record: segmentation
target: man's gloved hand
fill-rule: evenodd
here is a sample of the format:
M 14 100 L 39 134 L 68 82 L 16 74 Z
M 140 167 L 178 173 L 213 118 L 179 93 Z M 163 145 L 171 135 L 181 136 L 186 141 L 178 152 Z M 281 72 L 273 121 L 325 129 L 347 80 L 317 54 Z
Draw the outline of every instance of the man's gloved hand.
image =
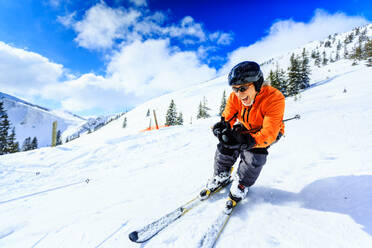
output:
M 216 125 L 215 123 L 212 129 L 213 133 L 219 140 L 221 139 L 222 131 L 225 129 L 231 129 L 230 124 L 227 122 L 225 122 L 224 117 L 221 117 L 221 121 L 216 123 Z
M 253 148 L 256 143 L 254 138 L 248 133 L 244 133 L 238 130 L 234 129 L 233 130 L 229 129 L 231 130 L 223 130 L 220 141 L 222 145 L 226 148 L 231 149 L 235 149 L 248 150 L 252 148 Z

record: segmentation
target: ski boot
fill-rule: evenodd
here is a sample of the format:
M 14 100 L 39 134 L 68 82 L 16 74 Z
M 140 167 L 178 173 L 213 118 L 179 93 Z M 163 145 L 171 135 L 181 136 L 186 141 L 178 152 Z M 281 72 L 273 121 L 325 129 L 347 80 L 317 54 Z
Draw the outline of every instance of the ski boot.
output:
M 200 192 L 199 196 L 201 200 L 204 200 L 208 198 L 212 192 L 216 191 L 218 188 L 223 187 L 230 183 L 230 173 L 228 172 L 223 172 L 219 174 L 208 180 L 206 187 Z
M 230 189 L 229 197 L 227 201 L 226 202 L 225 209 L 225 213 L 229 215 L 237 204 L 239 202 L 243 199 L 244 199 L 247 194 L 249 190 L 249 187 L 247 187 L 239 183 L 239 180 L 234 180 Z

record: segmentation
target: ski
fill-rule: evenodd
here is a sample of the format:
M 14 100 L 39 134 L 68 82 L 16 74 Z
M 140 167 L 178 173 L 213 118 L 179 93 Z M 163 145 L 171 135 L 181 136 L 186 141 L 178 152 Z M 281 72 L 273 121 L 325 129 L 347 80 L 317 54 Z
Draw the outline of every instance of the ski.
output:
M 168 226 L 176 220 L 184 215 L 197 205 L 198 205 L 207 199 L 201 199 L 199 195 L 188 202 L 179 207 L 173 211 L 169 213 L 155 221 L 137 230 L 130 233 L 129 235 L 129 239 L 134 242 L 138 243 L 142 243 L 147 241 L 153 237 L 162 230 Z M 222 185 L 212 192 L 208 192 L 208 197 L 218 192 L 226 186 L 230 184 L 232 180 L 228 180 L 224 185 Z
M 228 222 L 233 211 L 236 206 L 236 203 L 232 205 L 232 200 L 229 199 L 224 209 L 223 210 L 204 234 L 198 244 L 198 248 L 210 248 L 214 247 L 214 246 L 222 232 L 224 228 Z

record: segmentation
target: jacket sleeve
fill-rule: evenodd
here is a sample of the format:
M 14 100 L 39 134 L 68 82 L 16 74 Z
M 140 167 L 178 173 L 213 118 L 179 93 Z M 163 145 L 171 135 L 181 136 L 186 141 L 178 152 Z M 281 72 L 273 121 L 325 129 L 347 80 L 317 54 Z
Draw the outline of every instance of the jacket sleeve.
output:
M 232 92 L 229 97 L 226 104 L 225 108 L 222 114 L 222 115 L 225 119 L 227 121 L 232 118 L 234 118 L 230 121 L 230 125 L 233 126 L 237 119 L 238 118 L 233 116 L 236 115 L 239 111 L 237 102 L 237 99 L 234 93 Z
M 285 105 L 285 99 L 283 95 L 275 94 L 272 98 L 267 101 L 269 101 L 264 111 L 263 125 L 259 132 L 250 135 L 256 140 L 256 147 L 266 147 L 273 143 L 276 139 L 283 124 L 283 120 Z

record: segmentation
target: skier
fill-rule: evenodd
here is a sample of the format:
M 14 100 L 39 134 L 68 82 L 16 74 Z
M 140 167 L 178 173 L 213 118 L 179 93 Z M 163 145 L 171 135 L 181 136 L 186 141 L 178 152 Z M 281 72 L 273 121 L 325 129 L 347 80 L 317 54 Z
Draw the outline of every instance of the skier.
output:
M 214 160 L 214 174 L 213 178 L 209 179 L 205 189 L 200 192 L 200 198 L 204 199 L 208 198 L 209 194 L 214 191 L 219 187 L 226 184 L 230 181 L 231 169 L 234 164 L 240 155 L 240 160 L 236 175 L 233 179 L 229 194 L 229 198 L 226 203 L 226 211 L 231 211 L 233 207 L 247 195 L 249 187 L 255 183 L 266 161 L 269 146 L 277 141 L 284 133 L 284 127 L 283 118 L 285 106 L 285 99 L 282 93 L 278 90 L 270 86 L 268 82 L 264 82 L 263 74 L 258 64 L 251 61 L 245 61 L 234 66 L 228 76 L 228 82 L 233 91 L 230 95 L 220 121 L 213 126 L 213 133 L 219 140 Z

